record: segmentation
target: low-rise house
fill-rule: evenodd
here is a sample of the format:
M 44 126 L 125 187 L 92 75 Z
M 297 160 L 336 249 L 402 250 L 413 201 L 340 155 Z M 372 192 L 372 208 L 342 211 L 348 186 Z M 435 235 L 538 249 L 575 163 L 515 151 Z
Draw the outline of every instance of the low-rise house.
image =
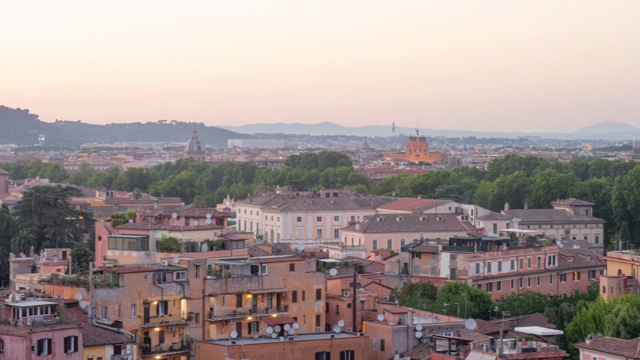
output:
M 600 334 L 589 334 L 585 342 L 577 343 L 573 345 L 579 350 L 579 359 L 582 360 L 635 360 L 640 359 L 640 337 L 628 340 L 603 336 Z

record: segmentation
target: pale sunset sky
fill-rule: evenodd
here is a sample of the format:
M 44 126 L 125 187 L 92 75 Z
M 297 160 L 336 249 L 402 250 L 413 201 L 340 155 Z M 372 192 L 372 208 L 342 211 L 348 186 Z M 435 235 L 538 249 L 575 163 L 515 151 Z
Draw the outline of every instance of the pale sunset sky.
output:
M 414 127 L 433 129 L 512 131 L 570 131 L 602 121 L 622 122 L 640 127 L 640 1 L 592 0 L 466 1 L 330 1 L 241 1 L 130 1 L 4 1 L 0 1 L 0 105 L 30 109 L 46 122 L 59 119 L 98 123 L 145 122 L 163 119 L 202 122 L 208 125 L 235 125 L 277 122 L 315 123 L 329 121 L 352 127 L 372 124 Z

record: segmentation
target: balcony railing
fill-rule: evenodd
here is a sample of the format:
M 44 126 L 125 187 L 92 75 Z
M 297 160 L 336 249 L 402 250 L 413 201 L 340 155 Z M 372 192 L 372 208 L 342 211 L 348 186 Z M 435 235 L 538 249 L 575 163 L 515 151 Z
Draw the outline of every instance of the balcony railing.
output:
M 215 311 L 211 312 L 210 310 L 208 320 L 211 321 L 232 320 L 239 319 L 243 319 L 249 316 L 257 317 L 288 314 L 288 305 L 283 305 L 279 308 L 269 308 L 271 309 L 263 308 L 259 309 L 256 311 L 245 309 L 240 309 L 231 312 L 227 311 L 223 314 Z

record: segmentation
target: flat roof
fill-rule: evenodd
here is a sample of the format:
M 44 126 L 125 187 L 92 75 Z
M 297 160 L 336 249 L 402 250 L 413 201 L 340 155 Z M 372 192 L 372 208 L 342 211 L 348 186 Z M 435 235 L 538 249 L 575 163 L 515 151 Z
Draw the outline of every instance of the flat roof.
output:
M 31 307 L 35 306 L 54 305 L 58 305 L 58 303 L 57 302 L 38 300 L 25 300 L 23 301 L 16 302 L 10 303 L 6 303 L 6 305 L 16 307 Z
M 561 330 L 554 329 L 537 326 L 528 326 L 526 327 L 515 327 L 514 331 L 540 336 L 544 336 L 561 335 L 565 333 Z
M 210 264 L 228 265 L 232 266 L 249 265 L 258 265 L 258 263 L 246 260 L 239 261 L 227 260 L 215 260 L 210 262 L 212 263 Z
M 114 237 L 123 238 L 129 238 L 133 239 L 144 238 L 149 238 L 149 235 L 137 235 L 119 234 L 113 234 L 108 236 L 110 238 Z

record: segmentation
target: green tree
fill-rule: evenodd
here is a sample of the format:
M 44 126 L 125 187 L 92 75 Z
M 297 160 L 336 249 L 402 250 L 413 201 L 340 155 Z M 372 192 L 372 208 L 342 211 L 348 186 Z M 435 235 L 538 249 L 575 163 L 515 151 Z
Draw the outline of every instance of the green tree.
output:
M 493 308 L 493 303 L 489 294 L 482 290 L 461 282 L 453 282 L 445 285 L 439 289 L 436 300 L 435 310 L 443 313 L 446 307 L 448 315 L 457 315 L 457 313 L 452 313 L 454 306 L 461 306 L 461 311 L 460 316 L 464 316 L 463 312 L 466 310 L 466 316 L 475 318 L 488 319 Z
M 404 283 L 402 287 L 396 288 L 393 290 L 393 294 L 398 300 L 401 305 L 404 306 L 426 310 L 430 309 L 437 296 L 437 287 L 432 283 L 427 281 L 425 282 L 410 283 L 408 282 Z
M 640 313 L 639 308 L 629 303 L 624 304 L 617 304 L 605 318 L 604 333 L 607 336 L 625 339 L 631 339 L 637 337 L 640 332 Z
M 506 311 L 512 316 L 516 316 L 527 315 L 535 313 L 544 313 L 548 305 L 548 300 L 547 296 L 541 293 L 528 290 L 526 290 L 520 293 L 513 293 L 507 296 L 503 296 L 499 299 L 496 302 L 500 311 Z
M 57 185 L 55 186 L 35 186 L 24 192 L 21 200 L 16 204 L 15 211 L 19 233 L 28 232 L 33 238 L 34 251 L 38 252 L 44 247 L 58 247 L 82 241 L 94 226 L 93 220 L 90 213 L 74 209 L 69 201 L 71 197 L 82 195 L 76 187 Z M 29 242 L 21 241 L 19 246 L 23 251 Z
M 94 259 L 94 253 L 89 247 L 86 243 L 78 242 L 73 244 L 71 251 L 72 273 L 78 273 L 89 269 L 89 265 Z

